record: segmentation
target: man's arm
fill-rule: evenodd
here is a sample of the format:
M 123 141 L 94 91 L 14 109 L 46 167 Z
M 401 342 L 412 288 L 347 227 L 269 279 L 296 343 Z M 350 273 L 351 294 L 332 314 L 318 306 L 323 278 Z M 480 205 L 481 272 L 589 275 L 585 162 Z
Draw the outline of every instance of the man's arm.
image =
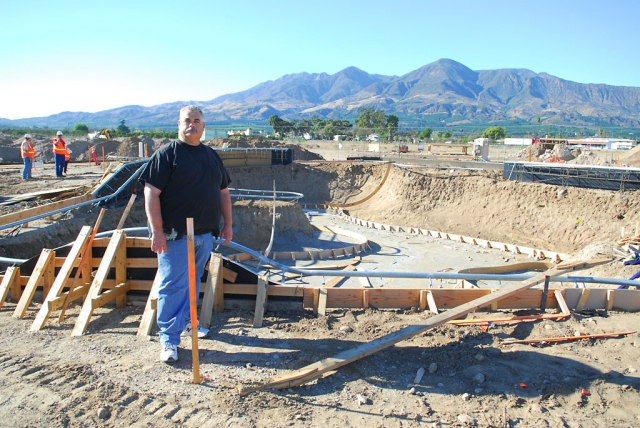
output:
M 233 234 L 232 229 L 232 207 L 229 189 L 227 188 L 221 190 L 221 212 L 224 222 L 224 226 L 220 234 L 220 238 L 224 240 L 223 245 L 228 244 L 232 239 Z
M 151 250 L 157 253 L 166 253 L 166 239 L 162 227 L 162 219 L 159 195 L 160 195 L 161 191 L 155 187 L 145 182 L 144 192 L 145 202 L 145 209 L 151 233 Z

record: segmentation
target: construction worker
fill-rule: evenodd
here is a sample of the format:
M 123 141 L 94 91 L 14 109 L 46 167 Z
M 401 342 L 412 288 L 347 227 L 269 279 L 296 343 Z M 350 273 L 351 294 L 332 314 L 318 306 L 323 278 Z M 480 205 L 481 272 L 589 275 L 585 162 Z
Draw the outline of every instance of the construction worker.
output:
M 23 160 L 24 165 L 22 173 L 22 180 L 32 179 L 31 172 L 33 164 L 33 159 L 35 156 L 35 151 L 31 143 L 32 138 L 30 134 L 25 134 L 23 142 L 21 144 L 21 156 Z
M 67 171 L 69 160 L 70 162 L 70 156 L 72 152 L 70 148 L 67 145 L 65 155 L 65 162 L 63 172 L 65 176 L 67 175 Z
M 66 148 L 66 142 L 62 139 L 63 133 L 57 130 L 56 137 L 52 139 L 55 164 L 56 172 L 56 177 L 61 178 L 65 176 L 63 174 L 65 162 Z

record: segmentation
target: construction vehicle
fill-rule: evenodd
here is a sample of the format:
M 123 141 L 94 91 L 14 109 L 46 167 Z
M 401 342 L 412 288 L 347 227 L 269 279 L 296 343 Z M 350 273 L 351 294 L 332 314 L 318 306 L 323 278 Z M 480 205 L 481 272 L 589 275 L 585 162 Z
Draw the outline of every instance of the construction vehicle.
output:
M 106 129 L 102 129 L 101 131 L 97 131 L 88 135 L 91 140 L 99 138 L 102 139 L 111 140 L 112 138 L 110 130 Z
M 399 145 L 398 148 L 398 153 L 408 153 L 409 151 L 409 149 L 407 145 Z

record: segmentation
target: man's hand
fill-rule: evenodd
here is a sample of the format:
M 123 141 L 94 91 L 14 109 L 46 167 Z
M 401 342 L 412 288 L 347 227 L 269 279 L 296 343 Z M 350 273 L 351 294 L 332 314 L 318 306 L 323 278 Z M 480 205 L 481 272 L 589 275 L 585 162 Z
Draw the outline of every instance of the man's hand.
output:
M 224 239 L 223 245 L 227 245 L 232 239 L 233 234 L 232 229 L 232 225 L 227 225 L 225 224 L 220 234 L 220 239 Z
M 158 233 L 152 233 L 151 242 L 151 250 L 156 253 L 161 254 L 166 252 L 167 247 L 166 242 L 166 238 L 163 232 Z

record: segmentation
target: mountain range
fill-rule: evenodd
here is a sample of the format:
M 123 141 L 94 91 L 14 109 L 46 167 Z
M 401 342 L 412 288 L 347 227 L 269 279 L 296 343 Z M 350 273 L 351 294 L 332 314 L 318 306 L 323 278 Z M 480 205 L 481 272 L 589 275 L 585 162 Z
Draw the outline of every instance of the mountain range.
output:
M 145 128 L 168 126 L 175 127 L 178 109 L 182 106 L 195 103 L 203 109 L 206 121 L 224 123 L 265 121 L 273 114 L 288 120 L 317 116 L 321 118 L 356 118 L 361 107 L 369 107 L 399 116 L 403 120 L 426 123 L 435 119 L 448 125 L 500 122 L 537 123 L 539 117 L 542 123 L 550 124 L 636 127 L 640 125 L 640 88 L 571 82 L 545 73 L 538 73 L 525 69 L 472 70 L 461 63 L 448 59 L 441 59 L 401 76 L 387 76 L 368 73 L 355 67 L 349 67 L 332 75 L 325 73 L 300 73 L 286 75 L 276 80 L 264 82 L 244 91 L 221 96 L 209 101 L 174 102 L 147 107 L 132 105 L 93 113 L 65 112 L 46 117 L 12 120 L 0 119 L 0 126 L 58 126 L 74 123 L 90 122 L 98 127 L 117 125 L 123 118 L 129 126 Z

